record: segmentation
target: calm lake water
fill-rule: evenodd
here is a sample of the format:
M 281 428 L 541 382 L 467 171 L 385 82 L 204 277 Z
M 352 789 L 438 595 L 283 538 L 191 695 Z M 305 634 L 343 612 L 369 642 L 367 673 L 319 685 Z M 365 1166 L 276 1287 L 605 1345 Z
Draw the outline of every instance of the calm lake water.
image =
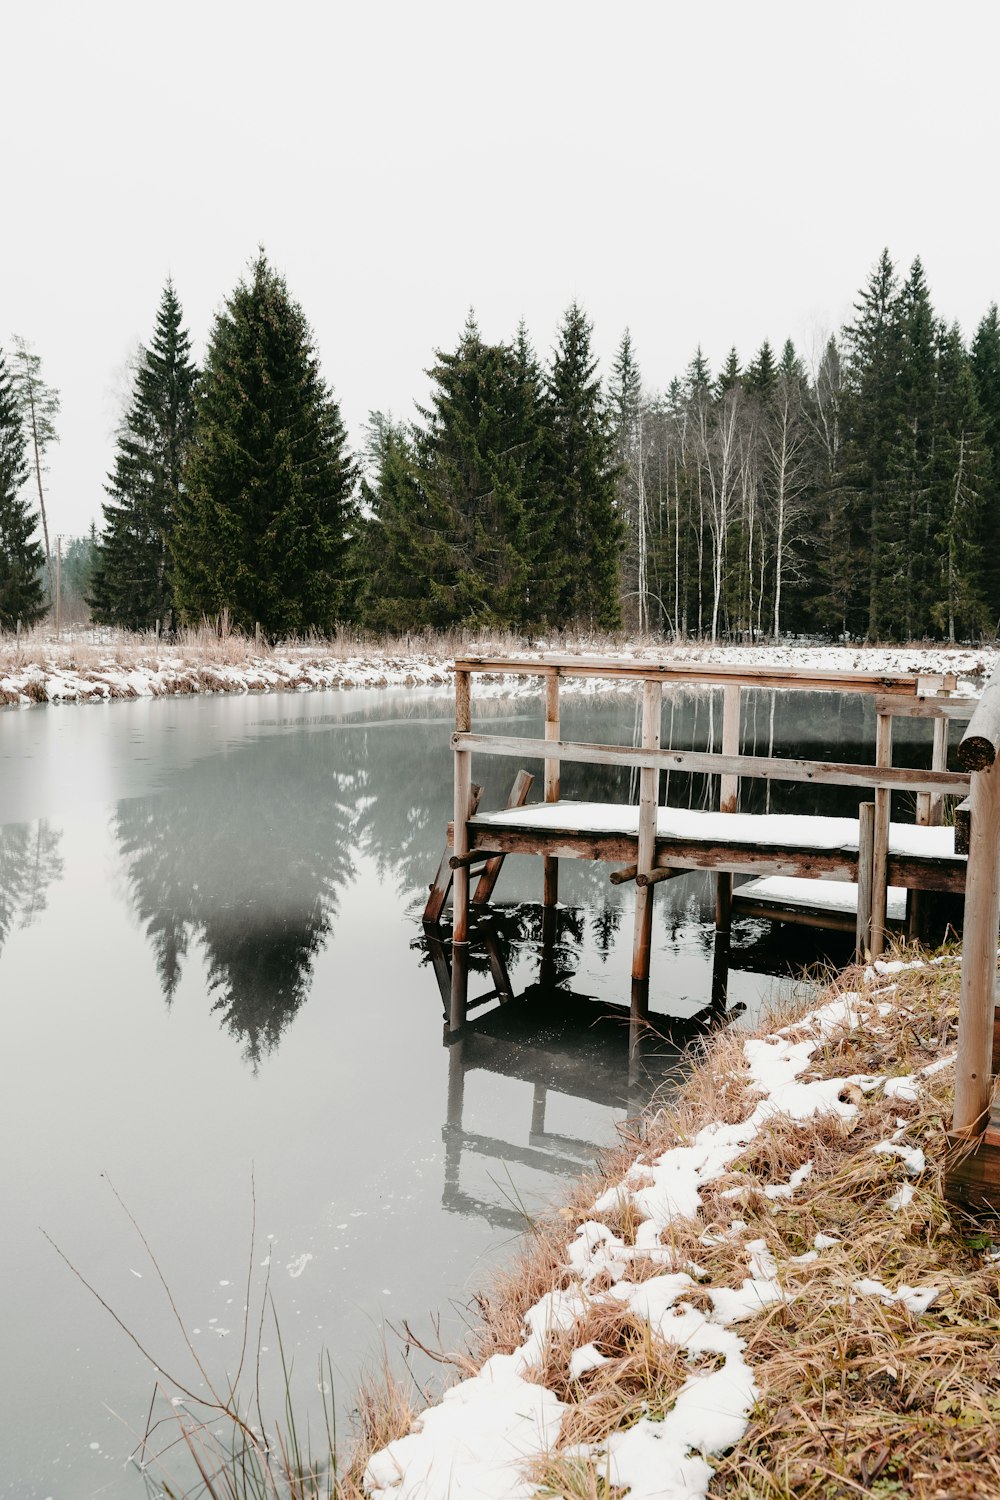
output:
M 3 1031 L 0 1496 L 29 1500 L 141 1496 L 144 1483 L 126 1461 L 145 1425 L 156 1366 L 197 1390 L 202 1380 L 144 1246 L 113 1190 L 135 1218 L 162 1268 L 186 1334 L 209 1377 L 221 1381 L 239 1365 L 254 1196 L 253 1307 L 269 1281 L 301 1411 L 322 1422 L 318 1359 L 329 1350 L 340 1422 L 346 1427 L 359 1375 L 379 1363 L 383 1341 L 403 1360 L 392 1325 L 453 1346 L 461 1339 L 471 1296 L 510 1250 L 524 1215 L 546 1205 L 676 1064 L 676 1046 L 657 1044 L 630 1092 L 621 1020 L 592 1027 L 594 1013 L 628 1002 L 632 889 L 609 887 L 606 867 L 564 863 L 556 947 L 540 952 L 540 862 L 509 860 L 497 890 L 497 934 L 517 994 L 546 977 L 560 988 L 483 1019 L 461 1050 L 443 1047 L 441 998 L 418 919 L 451 811 L 450 696 L 425 690 L 167 700 L 0 714 L 0 973 Z M 710 999 L 712 882 L 695 873 L 658 888 L 650 1001 L 655 1012 L 684 1021 Z M 858 702 L 754 694 L 745 713 L 744 743 L 776 752 L 871 756 L 873 716 Z M 782 982 L 744 965 L 781 972 L 800 950 L 766 923 L 737 923 L 729 1002 L 753 1015 Z M 564 736 L 631 742 L 638 712 L 632 696 L 564 698 Z M 490 697 L 482 712 L 500 730 L 541 733 L 540 701 Z M 629 773 L 566 767 L 564 796 L 624 797 Z M 673 705 L 673 743 L 704 745 L 711 708 L 708 695 Z M 265 1417 L 281 1410 L 282 1390 L 274 1324 L 264 1320 L 260 1383 Z M 800 786 L 781 789 L 775 810 L 848 810 L 858 797 Z M 486 807 L 501 805 L 513 763 L 477 762 Z M 929 730 L 898 726 L 897 759 L 924 761 Z M 43 1237 L 44 1229 L 143 1346 L 142 1353 Z M 698 803 L 703 787 L 674 777 L 669 800 Z

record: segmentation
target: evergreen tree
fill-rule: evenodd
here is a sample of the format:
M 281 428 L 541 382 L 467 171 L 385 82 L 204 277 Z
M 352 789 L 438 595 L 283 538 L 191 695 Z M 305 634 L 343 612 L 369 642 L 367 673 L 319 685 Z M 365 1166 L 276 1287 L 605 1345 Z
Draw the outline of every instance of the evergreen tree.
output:
M 772 388 L 777 372 L 776 364 L 770 342 L 765 338 L 758 352 L 746 371 L 744 382 L 748 394 L 766 397 Z
M 928 514 L 934 519 L 934 532 L 927 538 L 926 554 L 928 563 L 937 562 L 934 595 L 928 611 L 932 622 L 952 644 L 961 635 L 977 634 L 991 622 L 984 596 L 981 560 L 983 499 L 989 482 L 989 456 L 984 437 L 974 374 L 957 325 L 939 329 L 937 339 L 937 381 L 933 440 L 927 463 Z M 987 545 L 995 546 L 995 537 L 987 536 Z
M 992 631 L 1000 630 L 1000 547 L 996 544 L 1000 535 L 1000 323 L 995 302 L 980 322 L 973 340 L 971 355 L 971 368 L 975 383 L 987 454 L 987 472 L 985 477 L 982 513 L 982 529 L 986 542 L 982 562 L 983 588 Z
M 182 311 L 172 283 L 168 280 L 160 303 L 152 346 L 139 352 L 131 402 L 118 440 L 114 468 L 106 488 L 110 500 L 103 505 L 105 525 L 89 599 L 95 620 L 135 630 L 149 629 L 158 621 L 171 630 L 174 624 L 170 544 L 181 500 L 183 467 L 193 434 L 196 371 L 190 357 L 190 339 L 182 327 Z
M 15 629 L 18 621 L 29 626 L 45 614 L 44 592 L 38 577 L 46 559 L 40 542 L 33 540 L 38 518 L 19 495 L 29 476 L 25 435 L 13 380 L 0 349 L 0 629 Z
M 547 478 L 552 492 L 557 525 L 552 550 L 556 588 L 556 619 L 564 625 L 575 621 L 605 630 L 620 625 L 619 575 L 622 528 L 615 511 L 616 473 L 614 443 L 596 374 L 597 361 L 591 350 L 591 326 L 576 302 L 567 309 L 559 332 L 557 346 L 547 380 Z
M 169 543 L 174 559 L 175 603 L 186 620 L 227 612 L 234 625 L 251 630 L 258 623 L 269 637 L 333 628 L 348 601 L 346 570 L 354 507 L 355 467 L 347 452 L 346 437 L 338 406 L 321 376 L 310 330 L 300 308 L 290 297 L 285 283 L 261 251 L 246 281 L 241 281 L 215 321 L 197 401 L 195 434 L 185 469 L 178 519 Z
M 888 250 L 883 251 L 855 308 L 857 317 L 843 330 L 847 350 L 843 403 L 846 429 L 844 482 L 849 492 L 848 514 L 857 583 L 847 608 L 847 628 L 874 641 L 880 638 L 887 621 L 882 599 L 886 571 L 896 539 L 892 529 L 893 512 L 891 486 L 901 424 L 900 372 L 902 337 L 898 281 Z
M 712 383 L 709 364 L 699 343 L 685 373 L 685 385 L 689 396 L 710 392 Z
M 616 510 L 625 532 L 623 559 L 622 599 L 627 623 L 644 632 L 649 626 L 649 525 L 644 466 L 641 376 L 633 349 L 630 332 L 626 329 L 617 353 L 608 389 L 608 403 L 614 438 L 618 473 Z
M 722 396 L 729 390 L 742 383 L 743 376 L 736 347 L 732 345 L 716 382 L 716 394 Z

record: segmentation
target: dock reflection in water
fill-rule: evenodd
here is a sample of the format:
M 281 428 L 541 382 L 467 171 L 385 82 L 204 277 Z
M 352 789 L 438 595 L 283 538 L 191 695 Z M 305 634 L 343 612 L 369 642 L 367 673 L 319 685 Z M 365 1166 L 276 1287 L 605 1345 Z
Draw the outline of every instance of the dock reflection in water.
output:
M 450 1212 L 481 1217 L 493 1227 L 524 1230 L 527 1216 L 519 1204 L 488 1198 L 463 1186 L 463 1157 L 472 1156 L 573 1180 L 588 1169 L 607 1145 L 548 1128 L 550 1095 L 577 1100 L 635 1117 L 658 1095 L 666 1096 L 684 1078 L 692 1045 L 714 1028 L 738 1018 L 746 1007 L 713 1004 L 686 1020 L 659 1015 L 652 1022 L 631 1016 L 629 1007 L 574 991 L 572 986 L 586 915 L 576 910 L 525 905 L 495 908 L 479 915 L 471 944 L 454 949 L 458 962 L 467 962 L 473 987 L 464 1021 L 451 1017 L 451 943 L 441 931 L 428 931 L 415 944 L 432 967 L 441 998 L 448 1063 L 447 1113 L 442 1133 L 445 1150 L 442 1206 Z M 530 1110 L 516 1141 L 465 1128 L 466 1096 L 476 1088 L 475 1075 L 485 1073 L 532 1085 Z M 510 978 L 511 950 L 528 946 L 533 952 L 538 978 L 516 994 Z M 489 987 L 475 994 L 475 981 L 485 977 Z

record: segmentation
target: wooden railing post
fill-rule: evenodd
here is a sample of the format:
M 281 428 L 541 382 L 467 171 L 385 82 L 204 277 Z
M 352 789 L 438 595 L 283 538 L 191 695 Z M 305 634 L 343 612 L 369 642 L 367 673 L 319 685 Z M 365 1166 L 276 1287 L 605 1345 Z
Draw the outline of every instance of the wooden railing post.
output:
M 857 900 L 856 955 L 859 962 L 865 962 L 871 955 L 871 931 L 875 810 L 875 803 L 865 801 L 859 805 L 859 844 L 857 874 Z
M 1000 769 L 996 762 L 972 775 L 970 848 L 967 871 L 953 1129 L 957 1135 L 973 1136 L 982 1129 L 989 1106 L 991 1090 L 994 991 L 996 979 L 998 930 L 1000 923 Z
M 552 668 L 545 673 L 545 740 L 558 742 L 560 738 L 559 675 L 558 669 Z M 547 907 L 554 907 L 558 901 L 558 859 L 546 855 L 543 859 L 543 904 Z M 547 758 L 544 763 L 544 799 L 546 803 L 558 802 L 560 795 L 560 763 L 558 759 Z
M 653 906 L 655 886 L 636 886 L 636 897 L 632 973 L 632 1008 L 635 1013 L 645 1013 L 648 1007 L 648 994 Z M 654 869 L 659 777 L 657 768 L 642 768 L 639 780 L 640 792 L 637 858 L 637 872 L 649 874 Z M 642 749 L 659 749 L 663 687 L 660 682 L 646 680 L 643 685 L 642 714 Z
M 883 952 L 885 937 L 888 878 L 888 856 L 891 810 L 891 787 L 877 787 L 874 798 L 874 837 L 872 867 L 870 950 L 873 957 L 878 957 Z M 878 713 L 876 721 L 876 768 L 891 767 L 892 757 L 892 716 L 886 713 Z
M 740 734 L 741 688 L 739 683 L 727 683 L 723 690 L 722 755 L 738 756 L 740 749 Z M 718 874 L 716 880 L 716 933 L 728 934 L 731 924 L 733 877 L 731 872 L 725 871 Z M 739 777 L 726 774 L 720 777 L 720 812 L 736 813 L 739 797 Z
M 452 999 L 450 1023 L 453 1030 L 463 1025 L 467 1006 L 468 980 L 467 953 L 463 950 L 468 941 L 470 874 L 467 864 L 455 869 L 453 874 Z M 472 795 L 471 752 L 457 748 L 454 753 L 454 814 L 453 851 L 456 856 L 465 857 L 469 852 L 468 820 L 470 816 Z M 471 732 L 471 677 L 468 671 L 455 670 L 455 724 L 457 733 Z

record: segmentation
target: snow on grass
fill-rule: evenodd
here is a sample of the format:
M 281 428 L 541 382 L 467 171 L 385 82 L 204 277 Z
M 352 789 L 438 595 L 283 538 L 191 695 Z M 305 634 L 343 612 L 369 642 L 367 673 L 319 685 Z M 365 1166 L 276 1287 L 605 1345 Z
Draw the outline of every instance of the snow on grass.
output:
M 656 1152 L 640 1151 L 586 1206 L 569 1244 L 553 1243 L 556 1284 L 523 1310 L 521 1342 L 508 1353 L 496 1353 L 413 1423 L 412 1430 L 369 1457 L 362 1482 L 372 1500 L 461 1500 L 540 1493 L 583 1495 L 618 1487 L 633 1499 L 692 1500 L 707 1495 L 719 1460 L 742 1442 L 763 1390 L 750 1350 L 755 1330 L 777 1308 L 801 1305 L 828 1264 L 840 1268 L 839 1316 L 846 1329 L 852 1305 L 869 1300 L 912 1319 L 927 1313 L 943 1293 L 943 1281 L 844 1272 L 844 1262 L 858 1246 L 845 1240 L 839 1218 L 842 1194 L 830 1191 L 831 1156 L 865 1178 L 879 1212 L 899 1224 L 912 1213 L 928 1160 L 922 1147 L 901 1142 L 912 1122 L 904 1118 L 889 1139 L 884 1130 L 900 1107 L 917 1114 L 947 1059 L 935 1059 L 901 1079 L 871 1068 L 873 1027 L 892 1007 L 878 999 L 880 973 L 865 978 L 775 1032 L 743 1040 L 727 1039 L 729 1067 L 711 1083 L 717 1103 L 727 1089 L 730 1107 Z M 918 961 L 879 966 L 912 982 L 955 983 L 955 971 Z M 809 1223 L 806 1251 L 794 1253 L 781 1224 L 798 1214 Z M 896 1187 L 892 1167 L 866 1166 L 867 1162 L 897 1162 L 910 1179 L 889 1196 L 878 1187 L 881 1173 Z M 750 1203 L 753 1215 L 720 1223 L 719 1214 L 735 1194 Z M 628 1384 L 641 1348 L 645 1382 L 638 1396 Z M 790 1171 L 798 1136 L 810 1154 Z M 899 1035 L 919 1029 L 911 1010 Z M 694 1244 L 707 1252 L 696 1261 L 687 1247 Z M 837 1068 L 844 1057 L 867 1066 Z M 815 1211 L 798 1202 L 811 1191 Z

